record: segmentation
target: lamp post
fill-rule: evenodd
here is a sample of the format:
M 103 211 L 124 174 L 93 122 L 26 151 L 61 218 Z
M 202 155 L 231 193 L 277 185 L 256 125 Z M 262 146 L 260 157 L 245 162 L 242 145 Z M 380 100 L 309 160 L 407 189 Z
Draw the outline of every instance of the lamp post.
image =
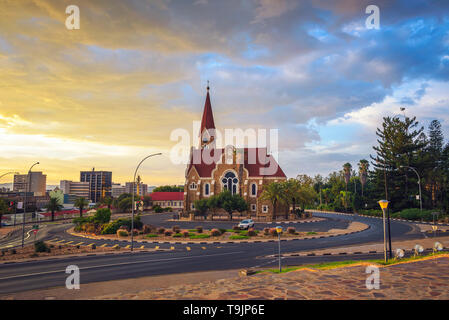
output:
M 278 235 L 278 249 L 279 265 L 279 272 L 280 274 L 282 270 L 281 265 L 281 255 L 280 240 L 280 236 L 283 230 L 281 226 L 277 226 L 276 229 L 276 231 Z
M 386 233 L 385 214 L 388 207 L 389 202 L 386 200 L 381 200 L 378 202 L 383 212 L 383 224 L 384 242 L 384 257 L 385 263 L 387 262 L 387 258 L 386 239 Z
M 423 207 L 422 206 L 422 200 L 421 187 L 421 183 L 420 176 L 418 172 L 414 167 L 406 166 L 400 166 L 400 168 L 408 168 L 414 171 L 418 177 L 419 194 L 420 202 L 420 211 L 422 212 Z
M 137 172 L 140 166 L 145 160 L 149 158 L 157 155 L 161 155 L 163 153 L 155 153 L 157 154 L 152 154 L 142 159 L 136 168 L 133 179 L 132 194 L 132 215 L 131 234 L 131 251 L 133 251 L 134 239 L 134 210 L 135 212 L 134 208 L 135 204 L 134 205 L 134 200 L 135 190 L 134 192 L 135 187 L 135 183 Z
M 25 227 L 25 223 L 27 204 L 27 192 L 28 192 L 31 181 L 30 177 L 31 171 L 34 166 L 39 164 L 39 162 L 35 162 L 30 168 L 27 174 L 27 181 L 25 187 L 24 207 L 22 226 L 22 249 L 24 246 L 24 241 Z

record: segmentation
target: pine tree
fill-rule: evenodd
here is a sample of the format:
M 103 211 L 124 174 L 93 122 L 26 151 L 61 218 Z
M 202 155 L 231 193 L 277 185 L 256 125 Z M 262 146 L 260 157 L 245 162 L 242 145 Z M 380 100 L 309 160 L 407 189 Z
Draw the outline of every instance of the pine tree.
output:
M 407 117 L 403 120 L 398 117 L 384 117 L 383 120 L 382 128 L 377 128 L 376 134 L 378 137 L 378 146 L 373 147 L 376 153 L 376 156 L 370 156 L 373 161 L 375 190 L 379 199 L 383 197 L 390 201 L 392 209 L 402 209 L 416 203 L 407 200 L 407 196 L 416 195 L 418 191 L 417 178 L 415 174 L 403 166 L 415 167 L 419 171 L 423 168 L 419 167 L 418 153 L 426 147 L 427 142 L 421 139 L 424 128 L 420 127 L 416 117 L 411 118 Z

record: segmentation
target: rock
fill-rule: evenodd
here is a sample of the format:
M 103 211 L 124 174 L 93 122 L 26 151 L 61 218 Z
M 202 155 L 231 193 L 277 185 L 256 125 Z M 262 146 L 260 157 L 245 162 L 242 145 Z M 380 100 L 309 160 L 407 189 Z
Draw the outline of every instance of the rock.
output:
M 240 270 L 239 275 L 242 276 L 248 276 L 256 274 L 256 271 L 249 269 L 242 269 L 244 270 Z

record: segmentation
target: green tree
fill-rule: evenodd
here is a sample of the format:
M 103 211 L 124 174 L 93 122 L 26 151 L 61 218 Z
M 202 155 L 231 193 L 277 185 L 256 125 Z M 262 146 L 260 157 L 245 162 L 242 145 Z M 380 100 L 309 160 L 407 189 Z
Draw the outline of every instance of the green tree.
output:
M 166 186 L 161 186 L 157 187 L 152 191 L 155 192 L 182 192 L 184 191 L 184 187 L 182 186 L 177 186 L 173 185 L 173 186 L 168 185 Z
M 54 221 L 55 216 L 55 212 L 58 211 L 62 210 L 63 206 L 59 201 L 59 199 L 54 197 L 52 199 L 51 197 L 46 207 L 46 209 L 50 211 L 51 211 L 51 221 Z
M 93 218 L 93 222 L 97 224 L 104 224 L 109 222 L 111 217 L 111 210 L 107 208 L 101 208 L 97 210 Z
M 217 209 L 221 208 L 222 205 L 220 199 L 219 195 L 213 195 L 208 198 L 207 203 L 208 208 L 212 211 L 212 215 L 214 215 L 215 214 Z
M 132 198 L 128 196 L 129 197 L 125 197 L 120 200 L 119 199 L 118 205 L 119 209 L 123 212 L 127 212 L 127 211 L 132 209 Z
M 209 209 L 207 199 L 199 199 L 201 200 L 196 200 L 194 201 L 195 215 L 204 217 L 206 216 Z
M 75 207 L 79 208 L 80 216 L 81 218 L 84 208 L 88 206 L 89 202 L 83 197 L 79 197 L 81 198 L 76 199 L 74 205 Z

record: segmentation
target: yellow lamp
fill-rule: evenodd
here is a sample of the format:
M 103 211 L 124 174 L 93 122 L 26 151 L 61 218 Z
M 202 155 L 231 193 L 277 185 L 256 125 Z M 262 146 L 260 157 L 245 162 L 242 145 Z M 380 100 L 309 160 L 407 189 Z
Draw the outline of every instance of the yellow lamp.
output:
M 389 201 L 387 200 L 381 200 L 378 202 L 381 208 L 382 210 L 383 208 L 383 210 L 388 208 Z
M 282 233 L 283 230 L 281 226 L 277 226 L 276 229 L 276 230 L 278 234 Z

